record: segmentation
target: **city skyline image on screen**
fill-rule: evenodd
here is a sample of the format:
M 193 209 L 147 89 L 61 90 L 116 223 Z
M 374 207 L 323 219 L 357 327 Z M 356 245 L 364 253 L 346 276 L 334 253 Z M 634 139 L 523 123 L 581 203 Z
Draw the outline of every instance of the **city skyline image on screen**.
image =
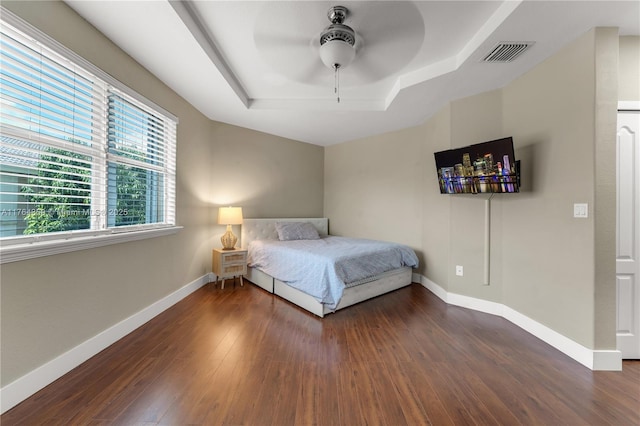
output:
M 441 194 L 468 194 L 491 193 L 519 193 L 519 174 L 518 165 L 515 159 L 512 136 L 504 138 L 444 151 L 434 153 L 440 190 Z

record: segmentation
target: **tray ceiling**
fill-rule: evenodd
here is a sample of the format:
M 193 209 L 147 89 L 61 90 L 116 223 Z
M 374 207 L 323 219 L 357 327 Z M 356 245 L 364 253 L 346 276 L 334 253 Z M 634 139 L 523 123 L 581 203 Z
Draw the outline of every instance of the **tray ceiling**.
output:
M 621 35 L 640 35 L 640 1 L 346 1 L 342 2 L 310 1 L 69 1 L 69 5 L 136 60 L 211 119 L 323 146 L 418 125 L 452 100 L 502 87 L 592 28 L 598 26 L 619 26 Z M 348 7 L 350 13 L 345 22 L 357 32 L 356 56 L 352 64 L 339 72 L 341 103 L 336 102 L 333 71 L 323 65 L 319 58 L 319 35 L 328 24 L 327 11 L 337 4 Z M 525 42 L 534 44 L 512 62 L 487 63 L 482 60 L 501 42 Z

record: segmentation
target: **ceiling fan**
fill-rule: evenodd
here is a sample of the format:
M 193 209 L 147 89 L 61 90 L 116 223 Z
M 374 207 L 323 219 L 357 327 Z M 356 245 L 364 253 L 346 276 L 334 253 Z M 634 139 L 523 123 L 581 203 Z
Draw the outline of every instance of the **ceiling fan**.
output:
M 334 92 L 339 95 L 339 82 L 345 87 L 361 86 L 375 83 L 398 72 L 413 59 L 424 41 L 424 21 L 420 12 L 412 2 L 398 1 L 374 1 L 370 2 L 347 1 L 340 5 L 317 1 L 311 2 L 266 2 L 264 8 L 257 17 L 254 29 L 254 41 L 257 49 L 265 62 L 286 79 L 308 85 L 327 87 L 332 73 L 334 78 Z M 319 32 L 314 32 L 312 28 L 323 28 L 318 19 L 322 14 L 320 7 L 323 7 L 330 24 Z M 328 67 L 333 73 L 327 72 Z
M 329 9 L 327 16 L 331 23 L 320 35 L 320 57 L 323 63 L 328 67 L 334 70 L 334 92 L 337 97 L 337 102 L 340 103 L 339 80 L 339 70 L 349 65 L 355 57 L 356 51 L 355 45 L 356 39 L 356 34 L 352 28 L 344 24 L 344 22 L 348 14 L 348 9 L 343 6 L 334 6 Z

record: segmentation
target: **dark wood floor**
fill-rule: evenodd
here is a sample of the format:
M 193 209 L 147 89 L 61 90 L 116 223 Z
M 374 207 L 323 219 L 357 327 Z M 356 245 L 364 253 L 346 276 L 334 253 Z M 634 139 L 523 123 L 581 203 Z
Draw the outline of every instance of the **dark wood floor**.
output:
M 417 284 L 346 309 L 320 319 L 252 285 L 219 289 L 209 284 L 0 417 L 1 425 L 123 425 L 146 424 L 179 425 L 459 425 L 471 424 L 612 425 L 640 425 L 640 362 L 624 362 L 623 372 L 593 372 L 501 318 L 447 305 Z

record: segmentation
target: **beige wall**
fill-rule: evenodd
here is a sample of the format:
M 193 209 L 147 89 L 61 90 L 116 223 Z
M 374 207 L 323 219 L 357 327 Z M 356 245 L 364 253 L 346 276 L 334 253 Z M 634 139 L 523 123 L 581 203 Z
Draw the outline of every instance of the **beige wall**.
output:
M 530 170 L 531 188 L 503 208 L 505 243 L 509 249 L 504 252 L 504 300 L 505 304 L 587 347 L 593 347 L 594 235 L 593 215 L 588 219 L 577 220 L 572 217 L 573 203 L 588 203 L 593 212 L 594 198 L 594 79 L 594 37 L 591 33 L 579 39 L 533 70 L 503 89 L 504 131 L 514 136 L 517 159 L 522 146 L 529 153 L 522 161 L 522 169 Z
M 417 229 L 422 229 L 421 249 L 424 254 L 424 258 L 421 263 L 421 274 L 444 289 L 449 292 L 449 275 L 450 253 L 452 242 L 450 237 L 451 217 L 451 198 L 439 193 L 439 185 L 435 167 L 435 159 L 433 153 L 451 148 L 451 131 L 452 109 L 449 104 L 420 127 L 425 130 L 421 142 L 423 178 L 422 193 L 423 215 L 417 222 L 412 224 Z
M 409 170 L 418 169 L 423 173 L 421 187 L 422 217 L 407 217 L 399 236 L 412 235 L 411 239 L 397 241 L 414 244 L 413 233 L 421 233 L 420 250 L 423 255 L 421 273 L 447 291 L 504 304 L 589 348 L 598 349 L 615 349 L 615 332 L 611 326 L 615 321 L 615 289 L 612 285 L 611 262 L 614 256 L 611 240 L 613 234 L 610 198 L 616 191 L 610 180 L 615 165 L 612 154 L 617 96 L 617 34 L 615 29 L 598 29 L 584 35 L 532 70 L 501 89 L 455 101 L 417 128 L 328 147 L 325 152 L 325 214 L 345 233 L 363 235 L 361 199 L 364 193 L 379 194 L 379 175 L 361 173 L 363 169 L 380 167 L 382 163 L 405 164 Z M 491 285 L 483 285 L 484 203 L 487 196 L 439 195 L 433 152 L 511 135 L 515 139 L 516 157 L 522 161 L 522 193 L 495 195 L 491 201 Z M 384 219 L 392 213 L 382 197 L 374 211 L 366 213 L 387 227 Z M 589 203 L 591 215 L 587 220 L 572 218 L 573 203 Z M 416 142 L 422 151 L 420 166 L 413 162 Z M 455 264 L 464 266 L 464 277 L 455 276 Z M 344 170 L 351 164 L 357 164 L 357 170 Z M 380 151 L 386 144 L 397 149 Z M 390 175 L 391 171 L 378 170 L 379 174 Z M 395 204 L 404 203 L 394 196 Z M 386 232 L 377 230 L 376 237 Z
M 598 30 L 586 34 L 533 70 L 506 87 L 503 91 L 504 131 L 514 136 L 517 156 L 522 157 L 523 165 L 532 179 L 530 191 L 524 192 L 518 201 L 503 205 L 504 265 L 504 303 L 516 310 L 589 348 L 615 349 L 615 330 L 609 330 L 608 343 L 597 348 L 595 344 L 595 305 L 594 294 L 597 290 L 596 270 L 607 257 L 612 262 L 615 256 L 612 245 L 604 244 L 596 250 L 596 216 L 598 216 L 599 235 L 616 232 L 611 226 L 612 214 L 596 211 L 600 206 L 596 197 L 596 133 L 597 123 L 607 128 L 610 143 L 615 137 L 616 92 L 603 89 L 596 84 L 596 71 L 603 68 L 602 58 L 597 55 L 597 43 L 608 42 L 617 53 L 617 33 Z M 589 203 L 590 213 L 589 219 L 574 219 L 572 215 L 573 203 Z M 615 172 L 615 160 L 609 150 L 601 152 L 598 166 Z M 610 324 L 616 313 L 608 305 L 601 318 Z M 615 187 L 602 182 L 602 190 L 615 196 Z M 607 62 L 608 69 L 617 70 L 617 60 Z M 609 112 L 602 116 L 599 110 L 603 104 L 608 104 Z M 609 296 L 613 297 L 615 290 L 608 288 Z M 612 273 L 607 279 L 609 283 L 615 278 Z M 617 77 L 610 84 L 617 86 Z
M 595 234 L 594 303 L 594 347 L 601 349 L 616 349 L 617 294 L 616 279 L 616 224 L 617 212 L 613 206 L 617 206 L 616 183 L 617 112 L 619 97 L 619 43 L 618 28 L 596 28 L 595 33 L 595 129 L 594 139 L 595 170 L 594 203 L 593 210 Z
M 489 285 L 484 284 L 485 201 L 489 195 L 467 195 L 453 196 L 439 194 L 450 203 L 450 218 L 449 237 L 451 242 L 448 272 L 449 280 L 448 291 L 493 301 L 500 301 L 501 285 L 500 255 L 502 247 L 500 236 L 501 231 L 500 222 L 499 198 L 507 198 L 498 196 L 492 203 L 491 217 L 494 223 L 491 229 L 491 262 L 492 266 Z M 451 133 L 450 148 L 456 148 L 508 136 L 502 133 L 502 100 L 500 91 L 496 90 L 460 100 L 451 103 Z M 464 267 L 464 275 L 458 277 L 455 273 L 456 264 Z M 431 165 L 429 171 L 436 176 L 435 165 Z M 431 220 L 425 216 L 425 221 Z
M 243 215 L 248 218 L 269 217 L 321 217 L 323 212 L 324 148 L 234 126 L 218 123 L 213 123 L 212 139 L 216 141 L 216 149 L 209 161 L 212 169 L 210 188 L 212 201 L 218 205 L 234 204 L 243 206 Z
M 211 121 L 202 115 L 103 36 L 62 2 L 12 2 L 2 1 L 3 5 L 138 92 L 179 117 L 177 157 L 177 223 L 185 228 L 174 235 L 1 265 L 1 386 L 8 384 L 187 284 L 211 271 L 210 259 L 211 247 L 221 247 L 219 239 L 225 229 L 215 223 L 218 206 L 232 204 L 244 207 L 245 216 L 321 216 L 323 207 L 323 148 Z
M 619 101 L 636 101 L 640 100 L 640 36 L 622 36 L 619 40 Z
M 337 235 L 379 239 L 402 242 L 418 250 L 421 244 L 421 232 L 414 225 L 421 218 L 422 170 L 421 151 L 422 131 L 419 127 L 395 132 L 392 143 L 389 143 L 387 135 L 375 136 L 365 140 L 331 146 L 325 149 L 325 215 L 330 218 L 330 233 Z

